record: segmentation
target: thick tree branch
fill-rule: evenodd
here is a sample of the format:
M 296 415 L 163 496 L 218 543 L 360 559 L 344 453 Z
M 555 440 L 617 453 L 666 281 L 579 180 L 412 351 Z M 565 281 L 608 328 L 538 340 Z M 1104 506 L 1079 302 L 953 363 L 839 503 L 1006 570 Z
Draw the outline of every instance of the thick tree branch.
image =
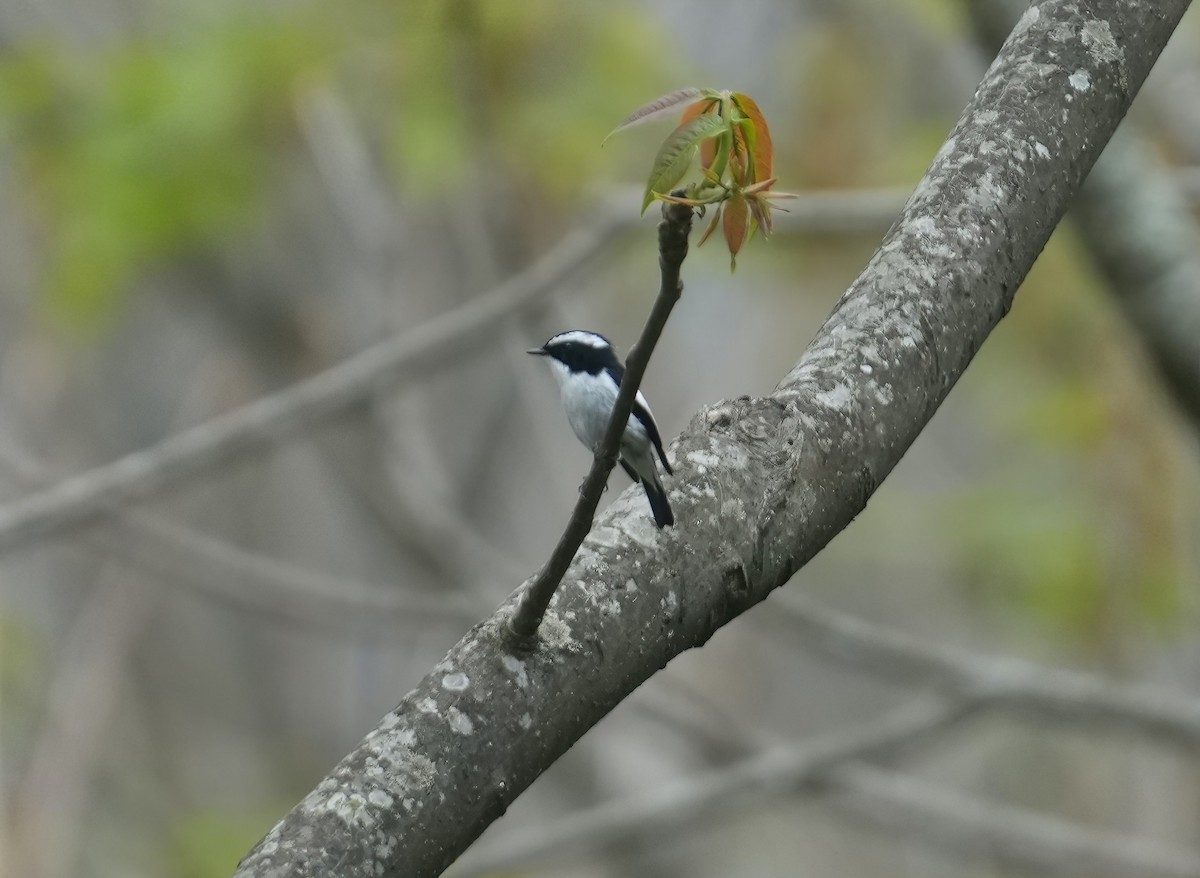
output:
M 621 438 L 650 358 L 672 310 L 682 293 L 681 266 L 687 254 L 693 212 L 691 208 L 672 203 L 662 203 L 662 219 L 658 227 L 661 282 L 657 297 L 639 338 L 628 354 L 623 378 L 604 437 L 594 455 L 592 466 L 580 489 L 580 495 L 564 532 L 547 562 L 534 579 L 524 590 L 509 621 L 510 646 L 520 652 L 531 650 L 539 626 L 552 598 L 576 553 L 592 527 L 596 510 L 618 456 Z
M 626 695 L 678 653 L 704 643 L 717 629 L 777 588 L 849 523 L 911 444 L 1011 303 L 1012 297 L 1188 5 L 1186 0 L 1046 0 L 1025 14 L 881 247 L 842 299 L 804 356 L 769 397 L 725 402 L 702 412 L 674 445 L 677 474 L 672 499 L 679 525 L 659 532 L 629 490 L 600 516 L 546 612 L 536 651 L 518 658 L 504 644 L 514 598 L 468 633 L 431 672 L 243 861 L 239 875 L 437 875 L 549 765 Z M 1074 86 L 1086 72 L 1088 89 Z

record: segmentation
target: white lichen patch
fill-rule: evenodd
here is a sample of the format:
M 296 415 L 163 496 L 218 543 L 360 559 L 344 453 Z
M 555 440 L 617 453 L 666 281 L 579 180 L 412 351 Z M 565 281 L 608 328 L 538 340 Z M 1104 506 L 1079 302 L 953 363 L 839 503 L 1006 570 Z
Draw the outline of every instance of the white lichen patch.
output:
M 380 789 L 372 789 L 367 797 L 367 801 L 372 805 L 383 808 L 387 808 L 391 806 L 394 800 L 390 794 Z
M 1080 92 L 1084 92 L 1090 89 L 1091 83 L 1090 76 L 1086 70 L 1078 69 L 1068 77 L 1068 81 L 1072 88 Z
M 850 406 L 853 401 L 853 396 L 848 386 L 844 384 L 838 384 L 829 390 L 817 393 L 814 397 L 816 403 L 827 408 L 838 410 L 842 410 Z
M 543 619 L 539 632 L 539 636 L 547 649 L 571 652 L 577 652 L 581 650 L 581 646 L 574 637 L 571 629 L 565 620 L 557 613 L 548 612 Z
M 1093 59 L 1100 63 L 1116 63 L 1120 65 L 1124 65 L 1124 51 L 1120 48 L 1112 34 L 1109 23 L 1103 20 L 1093 19 L 1084 23 L 1080 31 L 1080 37 L 1081 41 Z
M 679 602 L 678 595 L 673 591 L 668 591 L 659 604 L 667 614 L 674 616 L 677 612 L 679 607 Z
M 862 363 L 859 368 L 862 373 L 866 375 L 871 375 L 874 371 L 872 366 L 868 363 Z
M 348 826 L 365 825 L 372 820 L 370 812 L 367 808 L 367 801 L 360 793 L 353 793 L 347 794 L 339 791 L 331 795 L 324 803 L 324 810 L 333 814 L 340 819 Z
M 610 617 L 618 617 L 621 613 L 621 605 L 615 598 L 611 598 L 606 601 L 598 603 L 598 609 L 602 615 Z
M 451 730 L 461 735 L 468 736 L 473 734 L 474 730 L 474 724 L 470 717 L 455 707 L 452 706 L 448 708 L 447 715 L 448 723 Z
M 383 839 L 375 846 L 375 854 L 378 861 L 377 865 L 382 865 L 382 862 L 388 859 L 392 854 L 398 845 L 398 839 L 393 837 Z
M 1050 150 L 1041 142 L 1035 142 L 1034 147 L 1035 151 L 1040 158 L 1047 159 L 1051 156 Z
M 502 666 L 513 676 L 518 687 L 522 689 L 527 688 L 529 681 L 526 664 L 525 662 L 511 655 L 502 655 L 501 660 Z
M 439 708 L 436 700 L 430 697 L 425 697 L 415 704 L 417 708 L 421 713 L 430 714 L 437 713 Z
M 531 728 L 533 724 L 532 717 L 528 712 L 522 714 L 518 721 L 520 726 L 523 730 L 527 730 Z
M 720 460 L 718 455 L 709 451 L 699 450 L 694 450 L 689 452 L 686 456 L 687 461 L 691 464 L 702 474 L 706 473 L 709 467 L 715 467 L 719 464 Z
M 460 692 L 466 690 L 470 684 L 470 680 L 468 676 L 461 672 L 454 672 L 444 675 L 442 682 L 442 687 L 450 691 Z
M 432 786 L 436 776 L 436 769 L 434 763 L 427 757 L 417 754 L 411 753 L 406 755 L 402 761 L 397 766 L 403 769 L 407 780 L 406 787 L 415 787 L 420 790 L 427 790 Z

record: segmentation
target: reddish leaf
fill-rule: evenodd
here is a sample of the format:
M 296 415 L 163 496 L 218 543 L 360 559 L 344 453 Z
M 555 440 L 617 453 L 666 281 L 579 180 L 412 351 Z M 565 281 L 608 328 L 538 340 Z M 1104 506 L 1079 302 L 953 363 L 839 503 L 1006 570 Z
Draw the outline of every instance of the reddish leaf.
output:
M 725 203 L 723 230 L 725 238 L 731 257 L 731 270 L 736 269 L 736 256 L 746 239 L 749 223 L 749 208 L 746 198 L 739 192 L 735 192 Z
M 605 137 L 605 142 L 614 134 L 629 127 L 661 117 L 669 113 L 680 104 L 688 101 L 692 101 L 704 94 L 703 89 L 693 88 L 684 88 L 665 95 L 641 107 L 633 112 Z
M 772 230 L 772 220 L 769 206 L 765 204 L 763 199 L 751 197 L 748 201 L 752 219 L 750 231 L 751 239 L 757 229 L 761 229 L 764 238 L 768 238 Z
M 722 213 L 722 205 L 719 203 L 713 213 L 713 216 L 705 231 L 698 241 L 697 246 L 703 245 L 715 230 L 720 221 Z
M 750 182 L 759 182 L 770 178 L 773 173 L 773 145 L 768 125 L 765 119 L 754 100 L 747 95 L 734 92 L 731 99 L 750 124 L 737 127 L 745 135 L 746 144 L 753 159 L 753 167 Z
M 705 99 L 689 105 L 685 110 L 681 119 L 681 125 L 703 114 L 712 112 L 718 105 L 718 101 L 711 99 Z M 706 170 L 711 168 L 716 156 L 718 146 L 716 140 L 710 139 L 700 143 L 700 166 Z

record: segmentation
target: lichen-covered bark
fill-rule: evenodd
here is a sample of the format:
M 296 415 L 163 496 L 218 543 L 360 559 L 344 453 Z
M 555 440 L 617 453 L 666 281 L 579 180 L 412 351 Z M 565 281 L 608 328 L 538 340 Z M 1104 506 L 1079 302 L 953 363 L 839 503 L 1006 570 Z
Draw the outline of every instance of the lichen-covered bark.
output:
M 511 600 L 466 635 L 433 670 L 242 862 L 241 876 L 431 876 L 440 873 L 555 759 L 632 690 L 681 651 L 702 644 L 720 627 L 781 585 L 853 518 L 910 445 L 997 322 L 1187 6 L 1185 0 L 1053 0 L 1035 5 L 1025 14 L 883 244 L 797 364 L 769 397 L 722 402 L 701 412 L 673 447 L 677 475 L 669 486 L 679 525 L 658 532 L 632 489 L 608 508 L 584 543 L 543 621 L 540 647 L 521 658 L 504 652 L 502 633 Z

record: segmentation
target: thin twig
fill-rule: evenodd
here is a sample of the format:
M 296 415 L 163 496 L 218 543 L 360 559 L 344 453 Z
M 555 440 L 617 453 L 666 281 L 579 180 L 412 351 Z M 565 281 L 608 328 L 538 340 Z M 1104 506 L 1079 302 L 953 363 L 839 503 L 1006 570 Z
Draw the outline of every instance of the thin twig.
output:
M 478 615 L 483 608 L 451 593 L 421 594 L 380 583 L 370 583 L 325 573 L 244 548 L 157 515 L 130 508 L 114 514 L 113 528 L 102 528 L 87 536 L 87 549 L 126 562 L 171 584 L 210 600 L 290 623 L 327 628 L 334 622 L 352 622 L 356 636 L 374 630 L 360 625 L 370 620 L 394 637 L 397 622 L 442 620 L 458 626 Z M 25 485 L 35 485 L 48 477 L 44 465 L 0 434 L 0 465 Z
M 1166 843 L 1116 834 L 1107 829 L 1090 829 L 1052 815 L 985 801 L 924 782 L 912 776 L 853 763 L 835 768 L 821 778 L 829 793 L 827 801 L 855 817 L 899 834 L 905 841 L 920 840 L 966 856 L 985 858 L 995 863 L 1020 869 L 1046 871 L 1060 875 L 1129 875 L 1138 878 L 1200 878 L 1200 857 L 1195 853 Z
M 1082 239 L 1121 310 L 1141 340 L 1172 399 L 1194 428 L 1200 430 L 1200 257 L 1196 256 L 1200 233 L 1181 184 L 1187 177 L 1171 173 L 1160 163 L 1146 138 L 1138 136 L 1136 124 L 1130 123 L 1115 134 L 1096 163 L 1072 207 L 1072 217 L 1082 233 Z M 973 0 L 968 4 L 972 23 L 984 50 L 998 50 L 1010 27 L 1028 5 L 1022 0 Z M 1175 109 L 1172 116 L 1191 115 L 1200 119 L 1188 100 Z
M 768 628 L 787 633 L 790 643 L 883 677 L 934 684 L 952 692 L 965 693 L 986 699 L 990 704 L 1009 706 L 1051 719 L 1100 724 L 1151 737 L 1185 748 L 1200 748 L 1200 698 L 1180 691 L 1158 691 L 1142 686 L 1115 683 L 1085 674 L 1012 659 L 980 656 L 933 643 L 841 613 L 819 607 L 815 602 L 791 593 L 783 600 L 772 604 L 772 612 L 761 619 Z
M 570 234 L 537 262 L 484 295 L 369 348 L 332 367 L 290 387 L 177 434 L 156 445 L 85 472 L 0 508 L 0 550 L 95 519 L 121 504 L 145 498 L 231 460 L 238 455 L 266 447 L 338 413 L 389 384 L 411 379 L 434 365 L 451 359 L 494 331 L 497 322 L 539 304 L 571 274 L 609 243 L 627 224 L 610 204 L 602 205 L 594 222 Z
M 52 878 L 74 874 L 84 827 L 108 731 L 118 706 L 127 663 L 138 643 L 154 605 L 147 590 L 116 565 L 103 566 L 70 631 L 47 692 L 45 716 L 12 803 L 16 823 L 11 864 L 21 864 L 12 871 Z
M 629 352 L 623 377 L 606 432 L 594 455 L 592 466 L 580 489 L 580 496 L 564 531 L 547 562 L 524 590 L 508 622 L 508 635 L 514 650 L 527 651 L 534 645 L 538 628 L 553 596 L 581 544 L 591 529 L 595 513 L 612 469 L 616 465 L 620 442 L 650 358 L 672 310 L 682 293 L 681 266 L 686 257 L 693 213 L 692 208 L 665 202 L 658 228 L 661 281 L 659 292 L 639 339 Z
M 456 878 L 525 870 L 553 859 L 651 837 L 660 845 L 674 833 L 695 829 L 700 821 L 744 807 L 748 801 L 795 792 L 818 795 L 859 818 L 967 855 L 988 856 L 1011 865 L 1081 874 L 1115 873 L 1183 878 L 1200 878 L 1200 861 L 1190 852 L 1158 843 L 1091 830 L 1054 816 L 991 803 L 925 783 L 913 777 L 868 766 L 862 761 L 897 756 L 976 714 L 987 700 L 953 699 L 943 702 L 911 704 L 882 719 L 791 747 L 751 755 L 721 769 L 598 804 L 545 826 L 511 835 L 473 855 L 451 873 Z

